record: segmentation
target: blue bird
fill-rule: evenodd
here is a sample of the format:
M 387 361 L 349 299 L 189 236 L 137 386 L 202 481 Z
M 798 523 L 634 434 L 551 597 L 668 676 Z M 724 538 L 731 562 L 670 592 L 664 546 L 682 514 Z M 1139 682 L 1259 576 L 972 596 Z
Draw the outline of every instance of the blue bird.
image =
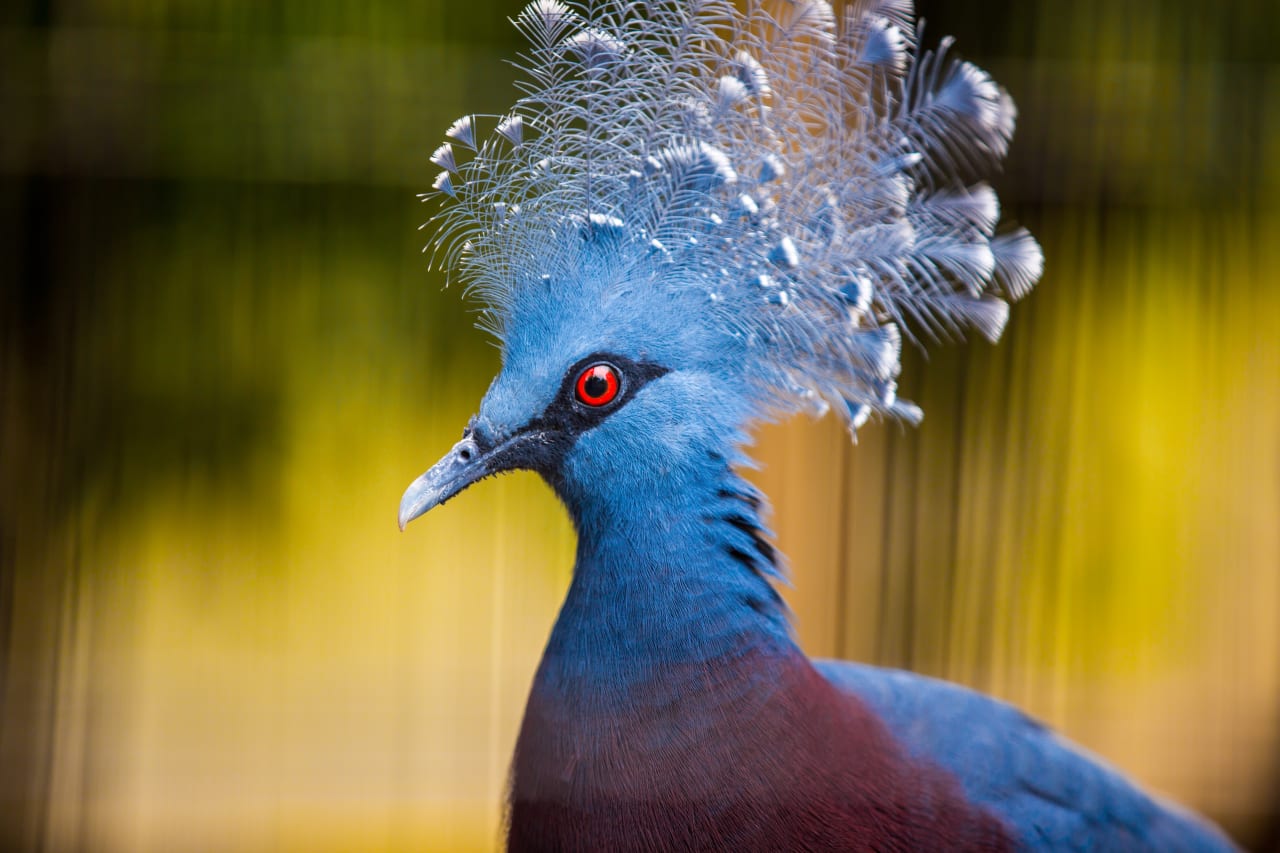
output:
M 1014 301 L 1032 289 L 1042 271 L 1041 249 L 1025 229 L 997 230 L 999 201 L 983 179 L 1005 156 L 1015 121 L 1013 101 L 984 71 L 953 56 L 949 39 L 932 52 L 919 48 L 911 0 L 863 0 L 838 12 L 821 0 L 578 0 L 535 0 L 513 21 L 530 43 L 520 62 L 523 95 L 506 115 L 461 117 L 431 158 L 437 166 L 434 261 L 466 281 L 502 351 L 502 366 L 457 445 L 407 489 L 399 509 L 400 527 L 484 477 L 515 468 L 539 472 L 568 508 L 578 537 L 573 579 L 531 688 L 512 766 L 506 842 L 512 850 L 1230 850 L 1231 844 L 1213 825 L 1154 798 L 1009 706 L 966 689 L 902 672 L 805 657 L 774 585 L 781 566 L 764 523 L 764 498 L 742 475 L 751 427 L 762 420 L 832 410 L 855 432 L 871 415 L 916 422 L 921 412 L 894 392 L 901 342 L 954 338 L 970 327 L 994 341 Z

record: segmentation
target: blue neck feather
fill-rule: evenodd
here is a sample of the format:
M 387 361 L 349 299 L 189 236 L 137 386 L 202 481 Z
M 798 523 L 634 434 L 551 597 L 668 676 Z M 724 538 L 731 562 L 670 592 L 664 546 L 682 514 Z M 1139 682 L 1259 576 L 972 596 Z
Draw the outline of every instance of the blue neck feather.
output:
M 697 476 L 657 478 L 587 499 L 558 483 L 578 530 L 578 550 L 572 583 L 546 650 L 538 680 L 608 703 L 610 694 L 621 699 L 635 683 L 662 684 L 661 672 L 749 650 L 793 649 L 787 610 L 768 578 L 776 573 L 773 551 L 759 517 L 761 500 L 755 489 L 733 472 L 722 454 L 706 454 Z

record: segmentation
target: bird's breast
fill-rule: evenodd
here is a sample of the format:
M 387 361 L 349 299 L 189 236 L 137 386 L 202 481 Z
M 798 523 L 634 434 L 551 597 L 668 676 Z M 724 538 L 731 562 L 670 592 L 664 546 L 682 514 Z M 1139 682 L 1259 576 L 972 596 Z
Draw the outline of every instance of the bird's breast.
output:
M 834 689 L 798 651 L 751 649 L 707 660 L 653 668 L 646 680 L 621 687 L 599 678 L 566 678 L 545 660 L 531 692 L 514 762 L 509 831 L 510 849 L 621 850 L 950 849 L 1001 850 L 1013 847 L 1002 823 L 965 800 L 957 782 L 941 769 L 911 760 L 867 707 Z

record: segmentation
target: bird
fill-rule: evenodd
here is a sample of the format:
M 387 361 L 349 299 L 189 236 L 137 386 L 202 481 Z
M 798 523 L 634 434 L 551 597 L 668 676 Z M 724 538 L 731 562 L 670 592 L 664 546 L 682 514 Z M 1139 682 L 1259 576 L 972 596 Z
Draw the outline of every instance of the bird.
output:
M 777 587 L 785 566 L 766 525 L 766 497 L 744 477 L 754 427 L 801 413 L 835 413 L 853 436 L 872 417 L 915 425 L 922 411 L 896 394 L 901 348 L 977 334 L 996 341 L 1014 303 L 1040 280 L 1044 254 L 1027 229 L 1001 225 L 998 197 L 988 181 L 1006 156 L 1017 114 L 1009 93 L 944 39 L 926 50 L 912 0 L 861 0 L 837 9 L 819 0 L 533 0 L 512 21 L 528 43 L 516 62 L 521 94 L 504 114 L 460 117 L 429 159 L 441 170 L 422 200 L 431 202 L 429 257 L 477 304 L 478 325 L 498 342 L 502 365 L 456 445 L 405 490 L 399 509 L 400 528 L 480 480 L 515 468 L 538 473 L 566 506 L 577 537 L 572 580 L 533 679 L 511 766 L 504 833 L 510 850 L 1232 850 L 1232 841 L 1209 821 L 1149 793 L 1010 705 L 960 686 L 910 673 L 804 655 Z

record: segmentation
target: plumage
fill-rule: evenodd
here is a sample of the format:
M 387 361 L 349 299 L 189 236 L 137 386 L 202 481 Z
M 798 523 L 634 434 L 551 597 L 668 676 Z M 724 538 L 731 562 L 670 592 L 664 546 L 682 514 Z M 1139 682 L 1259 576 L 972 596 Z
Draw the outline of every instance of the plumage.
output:
M 741 476 L 753 424 L 799 411 L 834 412 L 854 431 L 874 414 L 916 422 L 921 411 L 895 393 L 901 341 L 961 336 L 968 328 L 996 340 L 1016 299 L 1031 291 L 1043 267 L 1039 246 L 1025 229 L 998 231 L 999 201 L 985 179 L 1007 151 L 1015 116 L 1012 100 L 984 71 L 952 57 L 949 39 L 934 52 L 920 50 L 910 0 L 867 0 L 837 11 L 821 0 L 535 1 L 514 19 L 530 46 L 521 60 L 523 97 L 504 116 L 460 118 L 436 153 L 434 257 L 481 301 L 482 323 L 501 343 L 502 366 L 458 444 L 404 493 L 401 526 L 484 477 L 517 467 L 541 473 L 570 511 L 578 538 L 573 580 L 534 681 L 513 762 L 507 839 L 511 849 L 1226 850 L 1231 844 L 1206 823 L 1158 802 L 1009 707 L 960 688 L 902 673 L 807 659 L 798 649 L 776 583 L 782 566 L 764 523 L 764 497 Z

